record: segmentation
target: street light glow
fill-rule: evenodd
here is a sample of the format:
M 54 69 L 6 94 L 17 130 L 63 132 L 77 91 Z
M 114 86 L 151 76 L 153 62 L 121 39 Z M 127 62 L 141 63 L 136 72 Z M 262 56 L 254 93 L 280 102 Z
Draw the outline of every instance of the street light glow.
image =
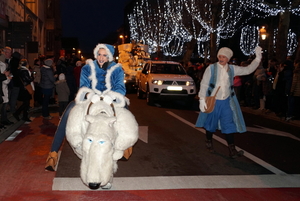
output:
M 267 36 L 267 35 L 266 31 L 265 26 L 261 26 L 263 27 L 259 30 L 260 34 L 262 40 L 265 40 Z

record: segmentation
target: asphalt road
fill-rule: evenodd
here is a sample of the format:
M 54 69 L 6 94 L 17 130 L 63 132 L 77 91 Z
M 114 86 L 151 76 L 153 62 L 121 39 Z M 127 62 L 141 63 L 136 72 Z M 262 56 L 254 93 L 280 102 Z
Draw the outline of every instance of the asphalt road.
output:
M 180 176 L 221 175 L 255 175 L 278 174 L 300 174 L 300 163 L 298 155 L 300 151 L 299 127 L 254 114 L 244 112 L 244 116 L 248 130 L 248 132 L 235 135 L 236 146 L 246 152 L 245 156 L 234 159 L 229 158 L 228 153 L 228 149 L 224 140 L 224 135 L 217 131 L 215 135 L 214 145 L 216 153 L 209 153 L 205 147 L 205 139 L 204 130 L 200 128 L 195 128 L 195 123 L 199 113 L 196 108 L 188 109 L 180 102 L 164 104 L 156 104 L 156 106 L 148 106 L 145 100 L 137 98 L 135 94 L 127 95 L 130 100 L 130 110 L 135 116 L 140 128 L 140 138 L 134 147 L 134 151 L 129 161 L 118 161 L 119 168 L 114 177 L 133 177 L 156 176 Z M 62 152 L 62 158 L 57 171 L 57 177 L 79 177 L 79 167 L 80 161 L 75 155 L 69 146 L 66 143 Z M 71 161 L 77 165 L 70 166 Z
M 135 116 L 140 126 L 144 126 L 148 128 L 148 144 L 139 140 L 135 148 L 138 153 L 133 155 L 133 157 L 139 157 L 137 161 L 144 161 L 153 164 L 157 162 L 157 164 L 150 167 L 164 170 L 163 174 L 193 174 L 217 174 L 256 174 L 265 173 L 265 169 L 249 160 L 247 157 L 241 157 L 233 160 L 228 157 L 228 150 L 226 146 L 216 140 L 214 142 L 216 153 L 212 154 L 208 153 L 204 146 L 205 136 L 203 130 L 196 129 L 194 126 L 199 113 L 197 109 L 197 101 L 192 109 L 185 108 L 183 103 L 178 102 L 163 104 L 158 104 L 155 106 L 148 106 L 145 100 L 137 98 L 135 94 L 128 95 L 131 102 L 130 109 Z M 243 112 L 248 132 L 241 134 L 235 134 L 235 142 L 236 146 L 266 162 L 278 169 L 288 174 L 300 174 L 300 162 L 299 158 L 300 148 L 300 127 L 281 121 L 252 113 Z M 224 135 L 217 131 L 216 136 L 224 140 Z M 184 164 L 192 164 L 192 166 L 184 167 Z

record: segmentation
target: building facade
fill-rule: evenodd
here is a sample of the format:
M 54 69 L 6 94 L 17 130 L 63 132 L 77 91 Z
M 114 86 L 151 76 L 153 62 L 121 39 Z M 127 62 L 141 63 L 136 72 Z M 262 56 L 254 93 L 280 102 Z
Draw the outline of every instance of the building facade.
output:
M 44 55 L 47 57 L 59 57 L 59 51 L 61 48 L 61 44 L 60 39 L 62 34 L 60 12 L 59 0 L 0 0 L 0 47 L 10 46 L 13 50 L 21 53 L 30 62 L 39 55 Z

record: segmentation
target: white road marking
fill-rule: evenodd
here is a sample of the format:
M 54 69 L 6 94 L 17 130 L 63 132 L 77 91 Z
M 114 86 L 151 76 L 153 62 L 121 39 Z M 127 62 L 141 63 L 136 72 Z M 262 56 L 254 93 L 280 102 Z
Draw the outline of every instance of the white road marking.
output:
M 174 176 L 136 177 L 114 177 L 113 179 L 112 188 L 109 190 L 102 190 L 100 187 L 99 191 L 109 191 L 132 190 L 146 190 L 169 189 L 208 189 L 241 188 L 291 188 L 300 187 L 300 177 L 299 173 L 294 175 L 288 175 L 284 176 L 278 175 L 233 175 L 229 176 L 225 175 L 207 176 Z M 80 178 L 54 178 L 52 190 L 67 191 L 96 191 L 90 189 L 84 184 Z
M 298 138 L 295 136 L 289 133 L 285 132 L 272 129 L 256 125 L 254 125 L 258 128 L 252 127 L 247 127 L 247 131 L 255 132 L 257 133 L 268 134 L 280 136 L 287 137 L 291 138 L 295 140 L 300 141 L 300 138 Z
M 255 156 L 244 150 L 244 156 L 248 158 L 258 164 L 272 172 L 277 175 L 287 175 L 286 173 L 280 170 L 268 163 L 262 160 Z M 205 130 L 201 128 L 197 128 L 194 126 L 196 125 L 192 123 L 187 121 L 181 117 L 177 115 L 170 111 L 166 111 L 167 113 L 177 119 L 190 126 L 198 130 L 202 133 L 205 134 Z M 227 146 L 227 142 L 223 139 L 215 135 L 214 134 L 213 138 L 226 146 Z M 236 148 L 238 151 L 242 149 L 237 146 L 236 147 Z
M 275 135 L 279 136 L 288 137 L 298 141 L 300 141 L 300 138 L 298 138 L 295 136 L 289 133 L 285 132 L 272 129 L 256 125 L 255 126 L 259 128 L 250 127 L 246 127 L 248 132 L 249 131 L 259 133 Z M 199 114 L 201 112 L 195 112 Z
M 23 131 L 21 130 L 17 130 L 11 134 L 5 141 L 12 141 Z

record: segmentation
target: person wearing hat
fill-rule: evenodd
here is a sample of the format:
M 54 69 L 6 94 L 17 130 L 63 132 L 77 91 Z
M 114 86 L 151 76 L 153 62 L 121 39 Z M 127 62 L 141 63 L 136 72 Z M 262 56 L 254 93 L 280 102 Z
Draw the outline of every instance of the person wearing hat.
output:
M 217 55 L 218 61 L 215 63 L 208 66 L 204 73 L 203 78 L 200 84 L 200 90 L 198 94 L 200 103 L 199 107 L 201 112 L 200 112 L 196 123 L 196 127 L 203 127 L 206 131 L 206 148 L 213 153 L 214 151 L 212 140 L 213 134 L 218 128 L 223 133 L 228 144 L 229 151 L 229 155 L 232 159 L 243 155 L 243 151 L 237 151 L 234 142 L 234 133 L 241 133 L 246 132 L 246 128 L 242 113 L 234 91 L 233 84 L 234 76 L 241 76 L 250 74 L 257 68 L 261 60 L 262 55 L 261 52 L 261 47 L 256 47 L 255 50 L 256 57 L 249 66 L 244 67 L 228 64 L 233 54 L 232 50 L 228 47 L 224 47 L 219 50 Z M 207 105 L 205 101 L 207 96 L 217 95 L 214 109 L 211 113 L 206 113 Z
M 113 56 L 115 51 L 113 45 L 103 44 L 98 44 L 93 50 L 95 60 L 93 61 L 85 62 L 87 64 L 82 67 L 80 77 L 80 87 L 87 87 L 92 89 L 96 91 L 102 92 L 108 89 L 112 91 L 117 92 L 125 96 L 126 92 L 124 81 L 124 72 L 121 65 L 115 62 Z M 66 134 L 65 130 L 68 117 L 70 110 L 74 107 L 75 103 L 74 101 L 69 103 L 62 116 L 54 137 L 51 148 L 46 163 L 45 169 L 51 171 L 55 171 L 55 167 L 58 159 L 58 151 L 64 139 Z
M 43 97 L 42 104 L 42 115 L 44 119 L 48 119 L 48 120 L 52 119 L 52 116 L 50 116 L 49 109 L 49 103 L 50 99 L 53 94 L 53 90 L 55 86 L 55 78 L 54 73 L 52 68 L 53 62 L 53 60 L 51 59 L 47 59 L 44 61 L 44 65 L 41 67 L 40 72 L 41 73 L 40 86 L 42 93 Z
M 66 81 L 65 75 L 64 73 L 60 73 L 58 77 L 58 81 L 55 82 L 56 87 L 55 88 L 56 90 L 58 103 L 59 107 L 58 112 L 59 110 L 59 117 L 61 117 L 63 113 L 69 102 L 69 98 L 70 92 L 68 85 Z

